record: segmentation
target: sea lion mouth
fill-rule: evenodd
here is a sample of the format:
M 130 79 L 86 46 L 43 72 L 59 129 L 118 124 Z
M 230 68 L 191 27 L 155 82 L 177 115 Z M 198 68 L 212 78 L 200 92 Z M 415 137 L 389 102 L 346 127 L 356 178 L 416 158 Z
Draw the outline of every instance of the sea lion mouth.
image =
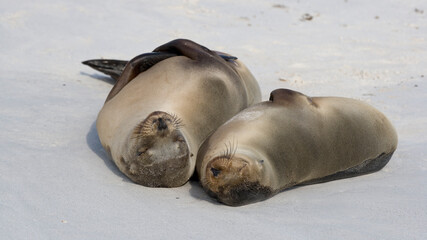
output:
M 244 181 L 238 184 L 227 186 L 227 185 L 219 187 L 216 191 L 204 185 L 204 189 L 211 197 L 215 198 L 220 202 L 230 206 L 239 206 L 260 201 L 264 200 L 275 194 L 271 187 L 266 186 L 262 185 L 259 181 L 253 182 L 246 182 Z
M 261 185 L 259 182 L 242 182 L 242 183 L 234 186 L 226 191 L 220 191 L 218 195 L 217 194 L 217 199 L 221 202 L 227 205 L 234 206 L 239 206 L 250 203 L 261 201 L 270 197 L 273 193 L 272 189 L 269 187 Z
M 178 117 L 167 113 L 158 111 L 152 113 L 135 128 L 129 141 L 129 151 L 123 163 L 126 175 L 134 181 L 145 186 L 154 187 L 174 187 L 183 185 L 190 176 L 190 151 L 187 143 L 180 129 L 182 125 Z

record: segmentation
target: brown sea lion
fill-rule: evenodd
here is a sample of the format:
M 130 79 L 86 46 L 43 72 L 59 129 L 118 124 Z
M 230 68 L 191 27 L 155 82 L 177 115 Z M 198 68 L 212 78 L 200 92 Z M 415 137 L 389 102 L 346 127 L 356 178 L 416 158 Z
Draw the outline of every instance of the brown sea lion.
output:
M 92 60 L 84 63 L 107 67 L 106 73 L 118 78 L 97 118 L 97 130 L 102 145 L 111 155 L 118 168 L 134 182 L 151 187 L 176 187 L 185 184 L 194 172 L 196 155 L 203 140 L 220 125 L 245 108 L 260 101 L 261 95 L 258 84 L 247 68 L 236 58 L 227 54 L 212 51 L 190 40 L 178 39 L 165 44 L 155 49 L 154 52 L 140 55 L 130 61 Z M 108 69 L 110 63 L 116 64 Z
M 259 103 L 244 110 L 221 126 L 207 139 L 199 150 L 196 168 L 203 187 L 211 195 L 227 205 L 241 205 L 266 199 L 283 190 L 298 185 L 310 184 L 357 176 L 377 171 L 387 164 L 397 146 L 397 134 L 389 120 L 379 111 L 365 103 L 354 99 L 335 97 L 308 97 L 301 93 L 286 89 L 277 89 L 271 93 L 270 101 Z

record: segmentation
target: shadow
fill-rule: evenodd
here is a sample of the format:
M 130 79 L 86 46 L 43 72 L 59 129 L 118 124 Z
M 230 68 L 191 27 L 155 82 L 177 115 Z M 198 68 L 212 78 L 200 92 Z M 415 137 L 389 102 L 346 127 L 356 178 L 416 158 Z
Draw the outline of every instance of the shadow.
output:
M 103 74 L 93 73 L 95 74 L 89 74 L 85 72 L 82 72 L 81 70 L 80 74 L 86 76 L 97 79 L 98 80 L 100 80 L 107 83 L 114 85 L 116 82 L 116 80 L 110 77 Z
M 194 179 L 190 179 L 189 183 L 191 187 L 189 191 L 190 195 L 195 198 L 199 200 L 203 200 L 211 203 L 217 205 L 224 205 L 220 203 L 215 199 L 209 196 L 203 189 L 199 181 Z
M 96 122 L 95 120 L 93 124 L 92 124 L 90 129 L 86 136 L 86 140 L 87 144 L 91 150 L 99 156 L 104 162 L 108 169 L 109 169 L 115 174 L 123 179 L 123 181 L 127 182 L 131 182 L 117 167 L 112 160 L 109 155 L 104 149 L 100 143 L 96 128 Z

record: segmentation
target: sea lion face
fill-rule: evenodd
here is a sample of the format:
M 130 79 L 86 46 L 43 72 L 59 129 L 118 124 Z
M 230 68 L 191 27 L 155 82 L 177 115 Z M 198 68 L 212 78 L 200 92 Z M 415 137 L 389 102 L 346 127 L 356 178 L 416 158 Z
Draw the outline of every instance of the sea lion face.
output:
M 128 147 L 127 156 L 122 157 L 120 164 L 124 165 L 126 175 L 134 181 L 143 185 L 151 187 L 170 187 L 183 185 L 186 180 L 185 176 L 189 173 L 189 149 L 183 135 L 179 129 L 182 125 L 181 120 L 176 116 L 163 112 L 157 111 L 152 113 L 145 119 L 141 123 L 136 126 L 128 142 Z
M 261 182 L 262 180 L 261 171 L 257 163 L 250 159 L 246 159 L 242 156 L 235 156 L 229 157 L 225 156 L 221 156 L 213 159 L 214 160 L 209 161 L 205 170 L 205 178 L 201 180 L 204 187 L 210 195 L 217 198 L 219 201 L 231 206 L 241 205 L 246 203 L 264 199 L 271 194 L 270 188 L 262 185 Z

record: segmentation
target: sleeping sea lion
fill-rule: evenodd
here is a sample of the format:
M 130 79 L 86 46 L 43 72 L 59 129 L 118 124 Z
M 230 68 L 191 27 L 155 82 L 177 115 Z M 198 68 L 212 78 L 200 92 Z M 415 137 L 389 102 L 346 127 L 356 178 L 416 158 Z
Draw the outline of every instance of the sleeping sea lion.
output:
M 260 101 L 261 95 L 259 87 L 252 74 L 237 58 L 224 53 L 214 52 L 190 40 L 178 39 L 156 48 L 153 52 L 140 55 L 129 61 L 111 60 L 94 60 L 83 62 L 109 74 L 114 78 L 118 78 L 97 118 L 97 130 L 101 143 L 120 170 L 134 182 L 151 187 L 177 187 L 187 182 L 194 172 L 196 155 L 203 140 L 220 125 L 245 108 Z
M 264 200 L 285 189 L 298 185 L 317 183 L 356 176 L 377 171 L 384 167 L 391 157 L 397 146 L 397 134 L 389 120 L 380 112 L 368 104 L 353 99 L 336 97 L 308 97 L 301 93 L 286 89 L 277 89 L 271 93 L 269 101 L 254 105 L 242 111 L 217 129 L 204 143 L 199 150 L 196 168 L 203 188 L 211 195 L 223 203 L 234 206 Z

